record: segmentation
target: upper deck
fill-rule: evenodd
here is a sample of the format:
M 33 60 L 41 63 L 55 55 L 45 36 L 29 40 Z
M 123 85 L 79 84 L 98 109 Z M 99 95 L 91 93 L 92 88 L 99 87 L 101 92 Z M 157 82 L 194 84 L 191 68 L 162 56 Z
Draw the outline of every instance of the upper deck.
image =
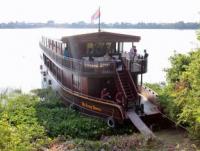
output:
M 56 63 L 65 68 L 81 74 L 93 75 L 106 74 L 115 74 L 116 70 L 122 68 L 123 63 L 129 71 L 136 73 L 145 73 L 147 68 L 147 59 L 141 58 L 136 57 L 135 59 L 131 59 L 128 53 L 124 53 L 124 43 L 131 43 L 138 42 L 141 38 L 138 36 L 133 36 L 113 33 L 103 32 L 99 32 L 97 33 L 85 34 L 73 36 L 64 37 L 60 40 L 53 40 L 48 38 L 42 37 L 42 42 L 41 40 L 40 45 L 46 55 Z

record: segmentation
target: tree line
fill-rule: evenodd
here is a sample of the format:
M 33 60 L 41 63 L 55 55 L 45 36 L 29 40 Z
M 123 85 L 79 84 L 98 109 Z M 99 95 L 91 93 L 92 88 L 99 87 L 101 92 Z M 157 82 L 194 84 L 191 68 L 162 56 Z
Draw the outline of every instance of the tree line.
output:
M 142 22 L 136 23 L 135 24 L 126 22 L 106 23 L 102 22 L 101 25 L 102 28 L 108 28 L 135 29 L 199 29 L 200 27 L 200 23 L 194 22 L 188 22 L 178 21 L 180 22 L 172 23 L 146 23 Z M 52 20 L 51 20 L 44 23 L 34 23 L 18 22 L 0 23 L 0 28 L 4 29 L 5 28 L 42 28 L 46 27 L 57 28 L 97 28 L 98 26 L 97 24 L 87 23 L 83 21 L 76 22 L 70 23 L 56 23 Z

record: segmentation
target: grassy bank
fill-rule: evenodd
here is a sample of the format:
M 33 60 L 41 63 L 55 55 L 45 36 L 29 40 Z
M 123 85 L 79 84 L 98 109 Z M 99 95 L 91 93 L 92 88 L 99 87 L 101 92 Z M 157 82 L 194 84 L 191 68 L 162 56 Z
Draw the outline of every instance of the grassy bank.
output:
M 108 128 L 104 121 L 84 116 L 73 110 L 64 106 L 57 95 L 51 90 L 44 89 L 42 90 L 34 90 L 28 94 L 24 94 L 18 91 L 7 94 L 2 94 L 0 98 L 0 150 L 5 151 L 16 151 L 39 150 L 49 150 L 53 151 L 57 150 L 61 151 L 66 150 L 97 151 L 100 150 L 104 151 L 117 150 L 127 151 L 132 150 L 161 150 L 164 148 L 164 150 L 180 148 L 193 150 L 197 148 L 196 146 L 191 143 L 186 143 L 188 146 L 178 146 L 176 142 L 167 144 L 157 140 L 150 142 L 146 142 L 144 138 L 138 133 L 133 133 L 132 125 L 126 124 L 117 128 L 113 129 Z
M 134 131 L 128 126 L 120 127 L 117 129 L 112 129 L 108 128 L 104 121 L 95 118 L 91 118 L 81 115 L 77 112 L 69 108 L 64 106 L 57 95 L 53 91 L 44 89 L 45 90 L 34 90 L 29 94 L 23 94 L 19 91 L 8 94 L 1 95 L 0 105 L 0 138 L 2 138 L 0 141 L 0 150 L 28 150 L 37 149 L 41 146 L 47 146 L 51 141 L 60 136 L 63 136 L 65 139 L 70 138 L 93 140 L 99 140 L 103 136 L 107 136 L 115 134 L 122 134 L 126 133 L 129 134 Z

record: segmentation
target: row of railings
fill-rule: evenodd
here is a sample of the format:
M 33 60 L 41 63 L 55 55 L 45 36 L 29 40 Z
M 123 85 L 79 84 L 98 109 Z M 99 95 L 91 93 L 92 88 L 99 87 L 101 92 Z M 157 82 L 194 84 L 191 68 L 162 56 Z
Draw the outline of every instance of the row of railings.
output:
M 46 47 L 57 53 L 61 55 L 63 55 L 65 47 L 66 47 L 66 44 L 59 40 L 55 40 L 48 38 L 42 36 L 41 43 Z
M 93 60 L 93 61 L 78 59 L 68 57 L 64 57 L 64 50 L 66 46 L 66 44 L 59 40 L 55 40 L 44 37 L 42 37 L 42 39 L 40 43 L 44 48 L 43 50 L 52 58 L 57 62 L 62 65 L 69 69 L 88 73 L 88 72 L 101 73 L 115 73 L 116 67 L 116 61 L 112 60 L 106 61 L 97 61 Z M 122 58 L 127 70 L 131 71 L 129 72 L 142 73 L 146 73 L 147 71 L 147 58 L 139 58 L 139 55 L 138 55 L 133 58 L 130 57 L 129 54 L 125 53 L 123 55 L 122 53 Z
M 57 53 L 51 50 L 53 49 L 50 48 L 45 46 L 43 42 L 40 42 L 40 46 L 42 47 L 44 52 L 52 59 L 54 60 L 59 64 L 63 66 L 68 69 L 79 72 L 91 74 L 106 73 L 115 73 L 116 69 L 116 62 L 114 61 L 95 61 L 83 60 L 67 57 L 64 56 Z
M 122 58 L 123 62 L 127 70 L 131 72 L 138 73 L 146 73 L 147 71 L 147 67 L 148 59 L 143 57 L 140 57 L 140 55 L 134 56 L 136 57 L 131 57 L 127 54 L 124 55 L 123 53 Z

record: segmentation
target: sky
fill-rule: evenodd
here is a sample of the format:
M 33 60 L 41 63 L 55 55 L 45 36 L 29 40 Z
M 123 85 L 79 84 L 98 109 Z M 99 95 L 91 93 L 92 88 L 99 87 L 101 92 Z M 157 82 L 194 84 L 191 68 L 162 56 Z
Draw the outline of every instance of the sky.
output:
M 100 5 L 101 9 L 101 21 L 106 23 L 123 22 L 137 23 L 140 22 L 150 22 L 163 23 L 183 21 L 186 22 L 200 22 L 200 0 L 0 0 L 0 23 L 5 22 L 5 23 L 18 21 L 21 22 L 46 22 L 49 20 L 53 20 L 58 23 L 73 22 L 81 21 L 90 22 L 92 14 L 97 10 Z

